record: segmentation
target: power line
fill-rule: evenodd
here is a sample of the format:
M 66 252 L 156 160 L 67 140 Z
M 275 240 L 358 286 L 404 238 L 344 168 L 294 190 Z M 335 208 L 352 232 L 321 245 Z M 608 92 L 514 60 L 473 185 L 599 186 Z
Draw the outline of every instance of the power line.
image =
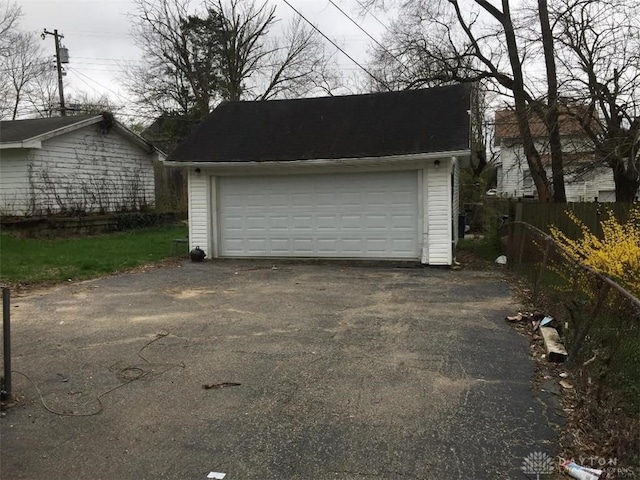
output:
M 70 70 L 71 72 L 92 82 L 100 87 L 109 91 L 125 102 L 126 102 L 130 101 L 124 97 L 119 93 L 106 86 L 86 75 L 78 71 L 74 70 Z M 94 89 L 95 92 L 98 93 L 98 91 Z
M 391 31 L 389 27 L 375 16 L 371 11 L 371 7 L 370 6 L 368 7 L 364 5 L 363 4 L 361 0 L 356 0 L 356 1 L 365 12 L 365 16 L 366 14 L 370 15 L 373 18 L 383 27 L 389 32 L 391 33 Z
M 95 87 L 90 84 L 80 76 L 76 74 L 76 78 L 89 88 L 96 94 L 101 95 L 104 93 L 102 92 L 97 90 L 96 87 Z M 70 73 L 78 73 L 74 71 L 73 71 Z
M 104 65 L 101 66 L 97 64 L 77 64 L 75 68 L 80 68 L 84 71 L 89 71 L 107 73 L 116 72 L 126 72 L 128 71 L 125 67 Z M 97 65 L 93 67 L 89 67 L 89 65 Z
M 371 35 L 348 14 L 336 4 L 335 4 L 333 0 L 327 0 L 337 9 L 369 38 L 382 49 L 386 52 L 400 64 L 405 70 L 409 70 L 404 64 L 396 55 L 391 52 L 375 38 Z
M 83 60 L 97 60 L 101 61 L 117 63 L 122 62 L 129 62 L 142 63 L 142 59 L 138 58 L 138 59 L 117 58 L 95 57 L 86 57 L 74 56 L 73 58 L 74 60 L 78 59 Z
M 287 5 L 306 22 L 323 37 L 342 53 L 363 71 L 369 75 L 372 79 L 384 86 L 390 91 L 390 87 L 384 82 L 379 79 L 368 70 L 364 67 L 333 41 L 303 15 L 286 0 L 283 0 L 286 5 Z

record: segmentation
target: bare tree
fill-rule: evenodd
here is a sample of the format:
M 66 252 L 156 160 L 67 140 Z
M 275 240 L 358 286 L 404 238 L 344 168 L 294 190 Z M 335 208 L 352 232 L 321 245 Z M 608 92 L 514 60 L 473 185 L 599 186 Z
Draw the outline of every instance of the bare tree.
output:
M 56 71 L 52 63 L 43 69 L 42 74 L 33 79 L 25 93 L 27 103 L 36 115 L 40 117 L 51 117 L 57 115 L 59 111 L 59 95 Z
M 572 110 L 579 119 L 584 131 L 593 143 L 596 157 L 612 169 L 618 201 L 633 201 L 640 186 L 640 2 L 633 0 L 561 0 L 555 4 L 552 14 L 556 22 L 556 42 L 562 47 L 559 51 L 560 74 L 568 101 L 588 108 Z
M 21 15 L 21 11 L 15 2 L 0 0 L 0 95 L 0 118 L 5 118 L 12 111 L 11 87 L 6 72 L 5 60 L 9 54 L 8 49 L 10 45 L 9 37 L 13 33 Z
M 335 61 L 325 48 L 325 44 L 314 29 L 306 28 L 301 18 L 297 17 L 291 21 L 278 39 L 268 41 L 266 49 L 267 53 L 261 66 L 248 76 L 248 82 L 254 85 L 248 88 L 251 98 L 262 100 L 274 98 L 291 98 L 305 96 L 310 92 L 317 91 L 330 94 L 340 86 L 341 80 Z
M 51 116 L 58 101 L 57 86 L 53 64 L 45 54 L 37 37 L 33 34 L 21 31 L 18 24 L 21 13 L 20 9 L 15 2 L 10 3 L 0 0 L 0 118 L 9 118 L 14 119 L 23 115 Z
M 20 8 L 15 1 L 13 2 L 9 2 L 4 0 L 0 0 L 0 55 L 6 55 L 4 50 L 8 43 L 8 36 L 15 28 L 22 13 Z
M 83 91 L 78 91 L 66 101 L 67 105 L 68 114 L 72 115 L 93 114 L 101 114 L 104 112 L 114 113 L 121 108 L 114 104 L 107 94 L 96 95 Z
M 547 4 L 547 0 L 518 4 L 518 11 L 512 11 L 508 0 L 501 0 L 500 7 L 486 0 L 450 0 L 432 1 L 400 2 L 400 14 L 384 44 L 385 48 L 375 50 L 374 64 L 387 69 L 396 88 L 411 88 L 436 82 L 490 80 L 500 91 L 509 93 L 515 106 L 514 112 L 528 165 L 541 199 L 564 200 L 564 157 L 560 131 L 561 115 L 571 114 L 578 118 L 595 151 L 596 162 L 592 169 L 603 163 L 612 168 L 618 201 L 631 201 L 636 197 L 640 183 L 640 2 L 636 0 L 559 0 Z M 552 185 L 546 176 L 538 149 L 531 137 L 531 125 L 542 121 L 546 129 L 545 147 L 551 152 Z M 381 0 L 364 0 L 366 7 L 382 4 Z
M 532 111 L 543 120 L 551 132 L 558 119 L 556 109 L 548 107 L 554 104 L 553 82 L 554 71 L 550 62 L 547 66 L 547 75 L 551 80 L 551 89 L 540 88 L 540 82 L 530 83 L 527 69 L 531 62 L 531 46 L 523 40 L 520 30 L 521 12 L 512 12 L 509 0 L 501 0 L 499 7 L 486 0 L 438 0 L 409 2 L 402 3 L 398 21 L 393 24 L 391 33 L 385 42 L 392 58 L 399 59 L 405 69 L 395 68 L 406 76 L 405 89 L 436 83 L 490 81 L 502 92 L 508 92 L 514 104 L 514 111 L 525 155 L 539 198 L 543 201 L 565 201 L 564 176 L 561 149 L 552 149 L 552 168 L 555 188 L 551 188 L 541 157 L 533 138 L 530 122 Z M 540 30 L 545 30 L 549 26 L 544 13 L 547 4 L 541 0 L 538 7 L 541 12 L 539 20 Z M 376 0 L 370 0 L 364 5 L 369 6 L 381 3 Z M 546 54 L 553 51 L 553 44 Z M 559 138 L 557 130 L 554 134 Z
M 136 0 L 137 13 L 133 21 L 136 42 L 144 53 L 144 62 L 140 65 L 131 65 L 125 83 L 143 110 L 153 114 L 175 112 L 181 115 L 187 115 L 199 110 L 204 114 L 208 111 L 212 103 L 211 98 L 215 91 L 212 85 L 216 76 L 212 60 L 205 64 L 203 59 L 213 59 L 218 41 L 204 42 L 197 46 L 191 44 L 191 38 L 185 30 L 184 23 L 189 15 L 189 1 L 162 0 L 158 3 L 150 0 Z M 200 52 L 197 47 L 205 48 Z M 199 69 L 193 67 L 194 62 Z
M 6 49 L 7 54 L 2 61 L 2 72 L 11 86 L 10 94 L 12 99 L 12 107 L 11 118 L 15 120 L 18 115 L 20 106 L 24 103 L 31 85 L 37 78 L 43 75 L 48 66 L 43 53 L 41 46 L 34 35 L 24 32 L 13 32 L 8 35 L 8 45 Z
M 252 1 L 232 0 L 226 5 L 219 0 L 214 7 L 222 20 L 220 52 L 221 56 L 221 89 L 223 98 L 232 101 L 240 100 L 244 93 L 246 86 L 246 81 L 257 71 L 265 66 L 265 59 L 274 51 L 275 45 L 270 49 L 266 43 L 266 36 L 275 21 L 275 7 L 269 6 L 267 2 L 257 5 Z
M 330 57 L 316 32 L 304 27 L 299 21 L 293 22 L 277 41 L 270 33 L 276 22 L 275 8 L 266 3 L 240 0 L 216 1 L 203 0 L 200 10 L 194 9 L 187 0 L 136 0 L 138 12 L 134 22 L 138 43 L 145 53 L 146 63 L 131 70 L 127 83 L 140 105 L 157 114 L 176 113 L 197 118 L 207 114 L 220 100 L 263 99 L 298 95 L 314 88 L 329 91 L 335 87 L 337 76 L 332 74 Z

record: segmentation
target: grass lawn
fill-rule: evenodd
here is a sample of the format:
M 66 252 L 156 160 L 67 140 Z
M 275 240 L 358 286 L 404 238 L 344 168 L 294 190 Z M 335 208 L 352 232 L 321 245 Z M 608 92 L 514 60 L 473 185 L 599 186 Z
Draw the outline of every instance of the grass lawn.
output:
M 181 244 L 179 252 L 171 253 L 171 240 L 175 238 L 185 238 L 187 234 L 187 226 L 181 225 L 115 233 L 97 236 L 53 239 L 38 239 L 22 238 L 9 234 L 0 234 L 0 279 L 3 283 L 26 284 L 45 283 L 90 278 L 117 272 L 185 253 L 187 248 Z
M 469 252 L 484 260 L 493 262 L 498 256 L 503 255 L 495 239 L 484 237 L 486 238 L 472 238 L 460 239 L 457 246 L 457 252 Z

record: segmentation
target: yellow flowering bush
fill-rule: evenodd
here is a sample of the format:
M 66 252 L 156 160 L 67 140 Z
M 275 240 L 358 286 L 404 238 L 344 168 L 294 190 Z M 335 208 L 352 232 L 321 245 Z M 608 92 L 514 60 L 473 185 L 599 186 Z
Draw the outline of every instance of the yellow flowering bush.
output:
M 603 238 L 599 238 L 591 232 L 587 226 L 570 211 L 566 212 L 572 222 L 580 228 L 582 235 L 578 240 L 571 239 L 555 227 L 551 227 L 551 233 L 553 237 L 564 249 L 568 255 L 599 272 L 610 277 L 635 296 L 640 298 L 640 206 L 634 204 L 625 223 L 619 223 L 612 212 L 608 211 L 605 217 L 600 223 L 603 233 Z

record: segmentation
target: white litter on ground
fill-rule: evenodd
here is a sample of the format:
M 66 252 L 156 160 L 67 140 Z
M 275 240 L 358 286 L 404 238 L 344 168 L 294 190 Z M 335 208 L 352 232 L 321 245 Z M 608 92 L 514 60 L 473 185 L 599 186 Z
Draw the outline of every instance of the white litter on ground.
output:
M 226 473 L 217 472 L 211 471 L 207 476 L 208 479 L 214 479 L 221 480 L 225 478 L 226 474 Z

